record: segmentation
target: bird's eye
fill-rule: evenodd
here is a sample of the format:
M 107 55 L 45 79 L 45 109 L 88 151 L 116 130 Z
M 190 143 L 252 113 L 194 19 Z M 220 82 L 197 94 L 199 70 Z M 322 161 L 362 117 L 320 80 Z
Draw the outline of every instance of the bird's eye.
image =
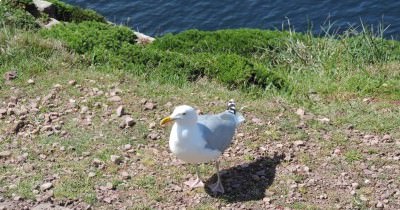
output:
M 186 113 L 182 113 L 182 115 L 186 115 Z

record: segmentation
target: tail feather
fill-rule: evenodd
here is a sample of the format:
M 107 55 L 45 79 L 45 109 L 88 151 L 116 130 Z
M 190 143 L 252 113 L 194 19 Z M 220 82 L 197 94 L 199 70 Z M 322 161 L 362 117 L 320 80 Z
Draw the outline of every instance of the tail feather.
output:
M 242 114 L 236 111 L 236 105 L 233 99 L 232 99 L 228 101 L 227 108 L 228 112 L 229 112 L 235 115 L 235 119 L 236 123 L 237 126 L 242 123 L 242 122 L 246 120 L 245 119 Z
M 233 99 L 231 99 L 230 101 L 229 99 L 227 106 L 227 110 L 233 114 L 236 114 L 236 105 Z

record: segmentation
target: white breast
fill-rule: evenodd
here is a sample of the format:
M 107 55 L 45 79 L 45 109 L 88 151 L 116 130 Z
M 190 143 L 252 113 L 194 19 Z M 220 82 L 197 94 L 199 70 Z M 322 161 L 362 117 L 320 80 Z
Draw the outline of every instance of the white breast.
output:
M 197 126 L 181 126 L 176 123 L 172 127 L 170 136 L 169 145 L 171 152 L 175 154 L 178 158 L 186 162 L 191 163 L 201 163 L 210 161 L 214 160 L 220 156 L 221 152 L 217 150 L 213 150 L 205 147 L 207 142 L 202 138 L 199 130 Z

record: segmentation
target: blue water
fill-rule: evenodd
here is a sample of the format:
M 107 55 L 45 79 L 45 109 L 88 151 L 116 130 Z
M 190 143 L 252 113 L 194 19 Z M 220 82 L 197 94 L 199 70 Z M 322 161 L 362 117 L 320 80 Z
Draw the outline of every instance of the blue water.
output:
M 375 32 L 381 26 L 386 29 L 384 34 L 388 38 L 400 39 L 400 0 L 292 0 L 284 1 L 260 0 L 222 1 L 204 0 L 117 0 L 112 1 L 106 0 L 63 0 L 66 2 L 75 5 L 96 10 L 113 22 L 130 26 L 134 29 L 143 33 L 154 36 L 159 36 L 169 32 L 176 33 L 189 29 L 211 30 L 235 28 L 288 29 L 289 22 L 293 30 L 304 32 L 311 28 L 317 34 L 323 34 L 331 24 L 331 32 L 335 31 L 340 32 L 351 27 L 361 26 L 361 20 L 365 26 L 373 26 Z

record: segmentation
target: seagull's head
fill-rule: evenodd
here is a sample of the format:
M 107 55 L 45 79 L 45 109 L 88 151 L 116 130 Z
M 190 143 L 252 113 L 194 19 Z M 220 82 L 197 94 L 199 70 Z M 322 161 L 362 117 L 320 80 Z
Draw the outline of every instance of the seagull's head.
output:
M 193 107 L 186 105 L 182 105 L 177 107 L 176 107 L 171 115 L 161 120 L 160 125 L 163 125 L 171 121 L 175 121 L 179 124 L 195 124 L 197 121 L 198 116 L 196 111 Z

